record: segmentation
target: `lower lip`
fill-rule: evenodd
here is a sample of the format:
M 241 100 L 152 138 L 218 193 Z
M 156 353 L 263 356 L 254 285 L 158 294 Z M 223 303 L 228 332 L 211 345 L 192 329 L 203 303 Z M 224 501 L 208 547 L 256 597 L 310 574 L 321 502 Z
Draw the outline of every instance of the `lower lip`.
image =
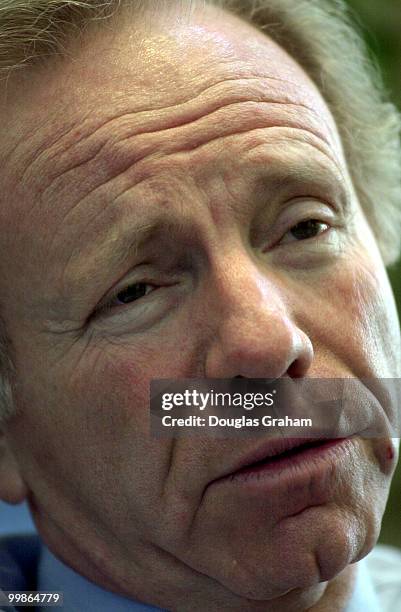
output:
M 315 467 L 319 467 L 326 462 L 328 467 L 332 466 L 337 460 L 343 458 L 350 446 L 351 442 L 351 438 L 342 438 L 323 442 L 317 446 L 302 449 L 289 456 L 278 456 L 264 462 L 245 467 L 230 475 L 224 478 L 232 482 L 245 483 L 251 484 L 273 479 L 278 476 L 282 477 L 295 471 L 299 477 L 303 472 L 309 471 Z

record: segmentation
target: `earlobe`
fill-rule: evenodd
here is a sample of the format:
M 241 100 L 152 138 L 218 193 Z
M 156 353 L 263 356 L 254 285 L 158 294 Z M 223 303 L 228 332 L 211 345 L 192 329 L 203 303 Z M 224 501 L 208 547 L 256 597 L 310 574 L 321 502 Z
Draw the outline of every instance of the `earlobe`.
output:
M 13 452 L 10 448 L 4 433 L 0 431 L 0 500 L 4 501 L 11 504 L 18 504 L 23 502 L 27 496 L 28 491 L 21 474 L 20 469 L 16 460 Z

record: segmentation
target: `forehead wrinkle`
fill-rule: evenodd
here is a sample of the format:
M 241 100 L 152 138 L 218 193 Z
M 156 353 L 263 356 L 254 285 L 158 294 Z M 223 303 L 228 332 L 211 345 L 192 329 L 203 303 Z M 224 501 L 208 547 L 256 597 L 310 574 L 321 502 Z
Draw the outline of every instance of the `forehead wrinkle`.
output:
M 116 123 L 119 128 L 126 118 L 131 126 L 136 119 L 141 126 L 143 118 L 150 120 L 149 132 L 153 130 L 153 121 L 157 127 L 163 119 L 167 120 L 166 127 L 170 127 L 169 119 L 177 126 L 187 122 L 186 114 L 191 111 L 190 106 L 205 94 L 212 93 L 214 88 L 219 85 L 235 79 L 223 79 L 211 85 L 194 97 L 187 98 L 180 102 L 166 106 L 162 104 L 149 106 L 149 100 L 132 111 L 127 111 L 127 92 L 123 91 L 113 99 L 113 109 L 109 114 L 95 121 L 89 120 L 86 129 L 86 119 L 93 116 L 93 111 L 98 108 L 94 104 L 82 118 L 82 100 L 73 100 L 79 108 L 79 116 L 72 120 L 66 125 L 57 126 L 56 122 L 50 123 L 47 115 L 38 127 L 36 114 L 32 121 L 35 127 L 31 130 L 34 136 L 41 131 L 47 120 L 48 126 L 46 138 L 39 139 L 38 143 L 34 142 L 34 146 L 30 147 L 30 139 L 24 133 L 3 159 L 5 162 L 20 144 L 27 145 L 28 153 L 27 159 L 21 159 L 22 163 L 27 166 L 23 172 L 23 177 L 27 172 L 29 166 L 41 161 L 41 157 L 45 154 L 45 162 L 50 161 L 58 157 L 60 153 L 65 154 L 74 149 L 84 141 L 99 136 L 99 141 L 92 149 L 98 150 L 104 144 L 100 134 L 103 128 L 113 130 Z M 65 116 L 67 108 L 55 110 L 53 117 Z M 178 110 L 182 117 L 174 115 L 169 118 L 169 111 Z M 148 114 L 152 111 L 161 111 L 153 117 Z M 99 104 L 99 96 L 95 102 Z M 62 91 L 59 97 L 63 98 Z M 120 97 L 122 104 L 120 109 Z M 64 145 L 64 139 L 68 140 Z
M 305 112 L 300 120 L 288 106 L 298 108 L 290 104 L 283 105 L 273 102 L 242 102 L 224 106 L 208 115 L 180 127 L 168 128 L 154 132 L 141 131 L 137 134 L 120 138 L 113 134 L 112 140 L 103 144 L 95 154 L 83 163 L 81 162 L 51 180 L 50 184 L 42 190 L 42 197 L 51 198 L 52 193 L 60 197 L 65 190 L 71 196 L 72 185 L 76 184 L 80 191 L 79 199 L 86 197 L 104 184 L 123 180 L 126 172 L 130 177 L 141 162 L 155 157 L 159 158 L 177 152 L 182 153 L 195 150 L 227 137 L 262 128 L 267 130 L 276 127 L 298 128 L 310 132 L 331 148 L 325 134 L 320 131 L 314 119 L 306 121 Z M 166 138 L 166 132 L 171 131 L 171 138 Z M 85 187 L 85 194 L 81 193 Z
M 224 79 L 207 86 L 202 92 L 191 98 L 177 104 L 162 108 L 158 107 L 139 108 L 129 112 L 113 108 L 109 116 L 90 121 L 87 130 L 84 123 L 76 121 L 63 133 L 62 140 L 51 138 L 49 147 L 47 143 L 42 144 L 35 152 L 35 161 L 30 170 L 31 177 L 41 176 L 43 180 L 48 162 L 57 162 L 50 165 L 52 172 L 48 179 L 54 179 L 71 169 L 94 157 L 108 142 L 122 138 L 128 133 L 132 136 L 154 132 L 161 128 L 166 129 L 192 123 L 203 116 L 224 107 L 235 101 L 262 101 L 295 103 L 318 116 L 320 124 L 327 119 L 316 111 L 313 106 L 302 101 L 305 95 L 287 91 L 281 88 L 277 90 L 270 88 L 270 81 L 278 82 L 285 87 L 291 85 L 290 81 L 269 77 L 241 78 Z M 86 117 L 91 117 L 91 110 L 87 110 Z M 45 168 L 41 167 L 40 160 L 43 160 Z M 111 131 L 113 138 L 108 138 Z M 330 125 L 326 126 L 331 133 Z M 29 170 L 25 168 L 24 175 Z M 39 161 L 39 168 L 35 167 Z
M 329 161 L 330 165 L 334 165 L 342 180 L 346 182 L 346 175 L 344 167 L 336 156 L 332 155 L 332 151 L 331 147 L 327 146 L 327 143 L 313 133 L 303 129 L 277 127 L 273 127 L 268 130 L 274 134 L 274 147 L 281 144 L 285 145 L 284 153 L 288 154 L 291 147 L 299 143 L 299 146 L 304 146 L 311 147 L 317 151 Z M 266 141 L 264 128 L 260 128 L 249 133 L 249 144 L 246 150 L 247 155 L 261 147 L 268 145 Z M 302 157 L 302 161 L 305 165 L 305 170 L 311 158 L 309 157 Z M 266 154 L 263 154 L 262 161 L 266 162 Z M 285 174 L 286 169 L 282 168 Z
M 30 121 L 30 125 L 34 124 L 34 128 L 24 132 L 13 144 L 11 148 L 7 150 L 6 154 L 3 158 L 3 163 L 11 162 L 10 167 L 16 167 L 19 165 L 18 171 L 20 184 L 24 183 L 29 172 L 33 175 L 35 165 L 44 157 L 48 163 L 53 160 L 48 154 L 55 146 L 56 150 L 54 156 L 57 156 L 57 145 L 62 139 L 66 138 L 73 133 L 82 120 L 82 115 L 74 117 L 67 123 L 59 121 L 59 110 L 56 109 L 50 119 L 48 117 L 42 122 L 36 117 Z M 14 155 L 16 159 L 9 159 Z M 91 112 L 87 110 L 87 115 Z
M 274 168 L 273 174 L 275 177 L 279 173 L 284 177 L 293 176 L 292 168 L 293 162 L 293 156 L 289 164 L 288 149 L 293 145 L 297 146 L 298 167 L 306 163 L 304 170 L 307 177 L 307 166 L 310 161 L 310 152 L 305 156 L 302 152 L 301 147 L 311 148 L 323 156 L 330 164 L 334 166 L 342 183 L 346 184 L 346 174 L 343 167 L 326 143 L 309 131 L 301 129 L 282 127 L 274 127 L 268 128 L 264 127 L 246 131 L 242 137 L 241 142 L 236 145 L 238 159 L 244 154 L 244 159 L 251 157 L 251 153 L 261 147 L 270 147 L 270 155 L 265 152 L 258 157 L 265 167 L 265 173 L 271 170 L 272 164 Z M 176 159 L 180 160 L 182 151 L 178 150 L 163 157 L 159 156 L 153 160 L 148 158 L 143 160 L 143 170 L 139 161 L 135 175 L 138 181 L 134 185 L 130 183 L 121 191 L 115 194 L 115 202 L 127 195 L 139 185 L 146 182 L 157 171 L 167 173 L 172 161 Z M 198 155 L 202 153 L 202 149 L 212 144 L 218 145 L 220 139 L 216 138 L 188 152 L 194 154 L 195 158 L 188 159 L 188 163 L 200 167 L 202 163 L 198 163 Z M 321 161 L 315 160 L 315 171 L 318 164 L 324 166 Z M 238 135 L 237 131 L 232 135 L 224 137 L 229 139 Z M 267 132 L 271 137 L 270 141 L 266 139 Z M 281 159 L 283 154 L 287 156 L 286 161 Z M 280 144 L 284 144 L 285 149 L 279 149 Z M 217 155 L 219 150 L 215 149 Z

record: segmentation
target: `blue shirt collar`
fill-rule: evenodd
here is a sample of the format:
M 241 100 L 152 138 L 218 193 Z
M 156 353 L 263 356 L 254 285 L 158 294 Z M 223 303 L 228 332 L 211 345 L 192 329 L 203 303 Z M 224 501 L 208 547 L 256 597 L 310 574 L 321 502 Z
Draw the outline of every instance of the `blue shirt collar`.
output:
M 38 576 L 38 590 L 43 592 L 56 591 L 63 592 L 64 602 L 63 608 L 68 612 L 108 612 L 112 610 L 116 612 L 160 612 L 160 609 L 116 595 L 101 588 L 83 577 L 57 559 L 47 548 L 43 546 L 39 563 Z M 372 581 L 364 559 L 358 563 L 358 568 L 354 592 L 345 612 L 380 612 L 379 602 L 373 587 Z M 44 607 L 43 612 L 48 611 Z

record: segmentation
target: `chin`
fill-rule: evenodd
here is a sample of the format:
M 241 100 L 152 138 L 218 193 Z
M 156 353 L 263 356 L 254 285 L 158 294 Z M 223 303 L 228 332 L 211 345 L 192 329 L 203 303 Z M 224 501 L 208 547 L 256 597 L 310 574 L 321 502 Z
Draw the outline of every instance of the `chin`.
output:
M 297 515 L 281 521 L 269 535 L 265 542 L 248 542 L 246 546 L 239 547 L 238 555 L 231 556 L 231 562 L 226 564 L 227 571 L 224 576 L 216 576 L 219 581 L 238 596 L 255 600 L 267 600 L 282 596 L 293 590 L 300 589 L 309 589 L 334 578 L 348 566 L 366 555 L 375 544 L 376 537 L 367 538 L 367 530 L 358 521 L 356 517 L 342 515 L 338 509 L 317 506 L 306 509 Z

